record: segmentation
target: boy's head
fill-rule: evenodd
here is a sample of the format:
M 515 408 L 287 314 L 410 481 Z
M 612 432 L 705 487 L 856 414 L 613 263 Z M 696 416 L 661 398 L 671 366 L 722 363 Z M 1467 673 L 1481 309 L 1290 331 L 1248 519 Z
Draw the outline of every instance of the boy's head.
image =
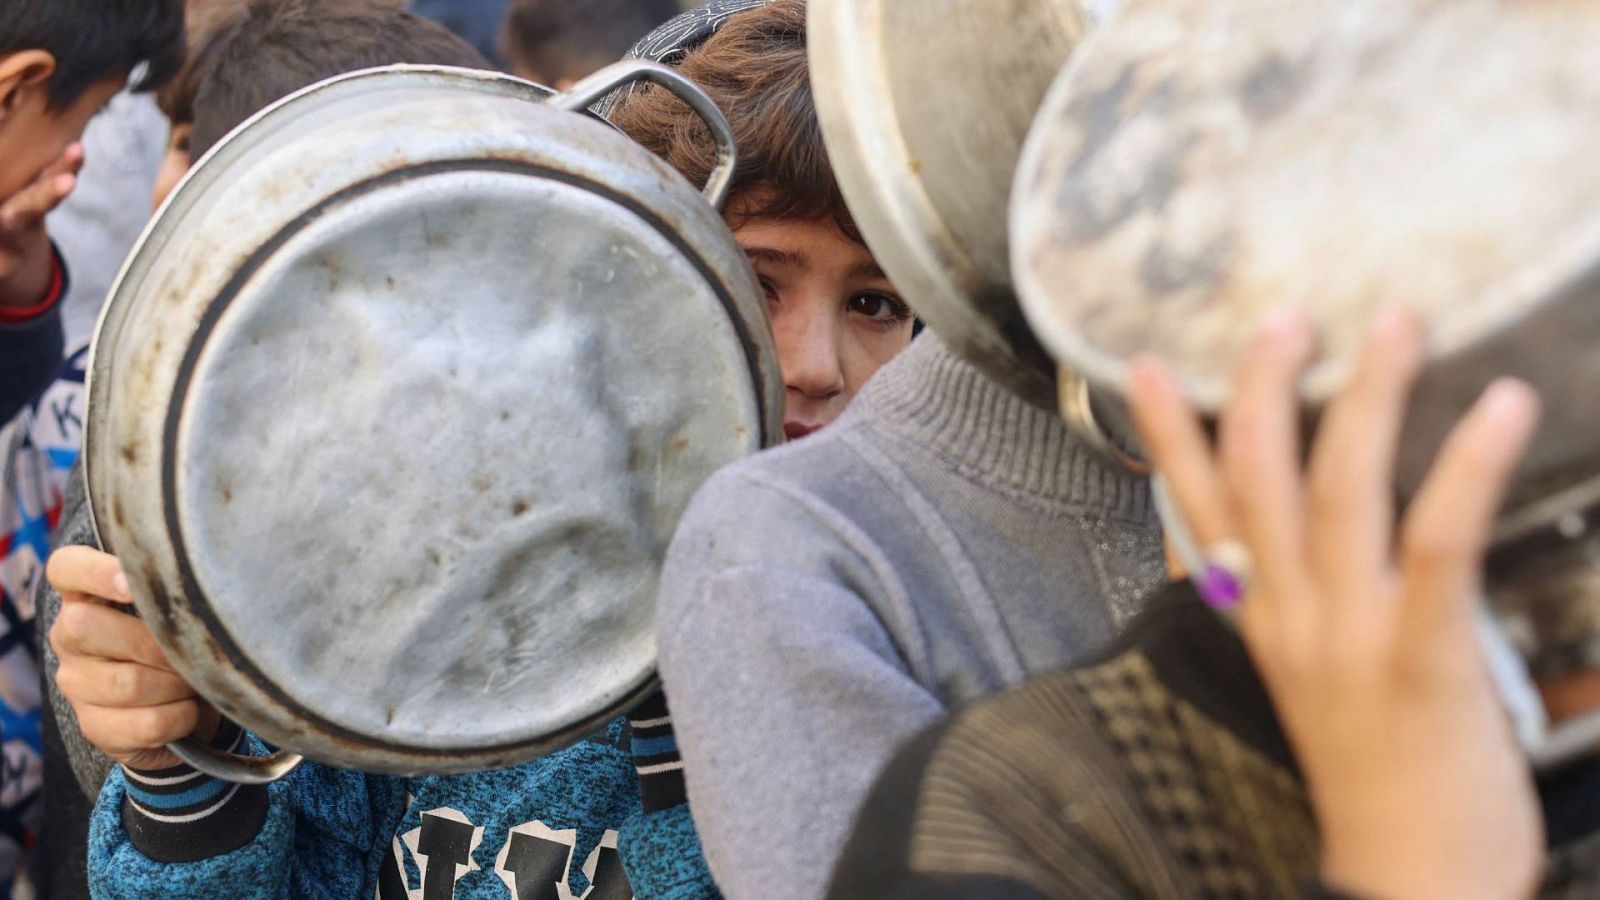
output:
M 156 203 L 160 203 L 190 165 L 231 130 L 271 103 L 300 89 L 339 74 L 379 66 L 403 63 L 485 68 L 489 65 L 471 46 L 444 27 L 407 11 L 399 0 L 210 0 L 197 12 L 191 34 L 192 53 L 180 72 L 157 97 L 172 126 L 167 158 L 156 188 Z
M 861 240 L 832 172 L 813 102 L 806 46 L 805 0 L 774 0 L 736 16 L 684 58 L 678 69 L 703 89 L 727 115 L 737 140 L 739 159 L 725 216 L 766 291 L 787 392 L 786 433 L 795 439 L 831 422 L 872 374 L 910 342 L 915 318 Z M 715 146 L 704 123 L 688 107 L 662 89 L 649 87 L 633 89 L 611 117 L 614 124 L 697 184 L 703 184 L 717 163 Z
M 0 198 L 12 197 L 79 137 L 91 116 L 136 75 L 135 89 L 158 87 L 178 69 L 183 59 L 183 0 L 6 0 L 0 4 Z
M 621 57 L 640 38 L 679 12 L 678 0 L 513 0 L 501 34 L 502 53 L 517 76 L 560 89 Z

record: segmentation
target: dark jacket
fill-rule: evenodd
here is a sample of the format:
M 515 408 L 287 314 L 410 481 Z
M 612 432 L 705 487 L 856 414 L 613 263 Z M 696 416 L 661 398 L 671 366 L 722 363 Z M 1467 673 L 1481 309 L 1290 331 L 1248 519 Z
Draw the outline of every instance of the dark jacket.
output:
M 39 395 L 55 376 L 62 360 L 64 348 L 64 335 L 59 301 L 67 292 L 66 270 L 57 257 L 61 277 L 55 285 L 50 307 L 40 314 L 20 322 L 10 322 L 0 317 L 0 425 L 8 422 Z

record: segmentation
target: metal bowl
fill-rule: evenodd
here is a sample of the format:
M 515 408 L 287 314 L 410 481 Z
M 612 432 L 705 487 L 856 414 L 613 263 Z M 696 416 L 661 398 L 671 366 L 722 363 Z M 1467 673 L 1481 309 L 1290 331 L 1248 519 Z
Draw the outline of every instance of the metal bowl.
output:
M 1125 359 L 1150 352 L 1171 362 L 1191 401 L 1208 413 L 1222 408 L 1239 355 L 1267 310 L 1288 304 L 1304 310 L 1320 333 L 1319 358 L 1301 387 L 1306 407 L 1314 412 L 1346 382 L 1375 311 L 1398 305 L 1415 311 L 1430 329 L 1429 358 L 1402 439 L 1397 490 L 1413 493 L 1446 433 L 1493 378 L 1514 374 L 1532 383 L 1546 401 L 1543 427 L 1516 480 L 1490 562 L 1490 594 L 1499 622 L 1533 673 L 1549 676 L 1600 662 L 1600 598 L 1594 526 L 1600 517 L 1600 164 L 1600 5 L 1408 0 L 1301 0 L 1283 5 L 1252 0 L 1135 0 L 1081 49 L 1051 89 L 1024 149 L 1012 197 L 1012 261 L 1027 318 L 1063 368 L 1082 373 L 1113 410 L 1126 387 Z M 1549 733 L 1539 720 L 1523 731 L 1536 760 L 1551 763 L 1600 742 L 1600 717 Z
M 1322 0 L 1291 4 L 1149 0 L 1132 3 L 1067 66 L 1043 106 L 1018 168 L 1011 218 L 1013 265 L 1027 318 L 1056 358 L 1111 394 L 1124 388 L 1124 360 L 1150 351 L 1172 362 L 1192 399 L 1205 411 L 1221 408 L 1238 354 L 1267 309 L 1299 305 L 1322 335 L 1320 359 L 1303 386 L 1308 405 L 1323 403 L 1345 379 L 1373 312 L 1390 304 L 1414 309 L 1430 324 L 1432 363 L 1419 393 L 1403 466 L 1403 485 L 1414 486 L 1445 429 L 1494 375 L 1517 374 L 1534 381 L 1550 402 L 1548 426 L 1525 473 L 1532 480 L 1599 446 L 1592 424 L 1600 404 L 1600 367 L 1588 350 L 1600 313 L 1592 271 L 1600 253 L 1600 168 L 1592 164 L 1600 129 L 1600 71 L 1591 64 L 1600 34 L 1600 7 L 1503 4 Z
M 222 711 L 268 741 L 330 763 L 382 773 L 451 772 L 518 763 L 580 737 L 654 687 L 654 586 L 665 547 L 690 494 L 719 466 L 781 438 L 782 392 L 759 285 L 712 204 L 667 166 L 602 122 L 576 112 L 627 78 L 682 79 L 650 63 L 606 71 L 560 98 L 517 79 L 463 70 L 405 66 L 350 75 L 303 91 L 253 119 L 207 155 L 147 231 L 111 296 L 94 346 L 86 462 L 93 515 L 104 544 L 122 559 L 141 613 L 177 668 Z
M 1053 367 L 1032 336 L 1012 294 L 1006 227 L 1009 186 L 1024 136 L 1053 77 L 1093 21 L 1078 0 L 943 0 L 933 3 L 896 0 L 810 0 L 808 28 L 812 81 L 823 132 L 838 181 L 860 230 L 883 267 L 916 310 L 951 347 L 1021 394 L 1047 403 L 1053 392 Z

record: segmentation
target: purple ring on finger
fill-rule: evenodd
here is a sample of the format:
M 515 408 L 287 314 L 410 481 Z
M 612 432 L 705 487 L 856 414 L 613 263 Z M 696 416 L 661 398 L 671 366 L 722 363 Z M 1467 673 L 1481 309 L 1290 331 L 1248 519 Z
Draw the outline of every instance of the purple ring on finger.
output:
M 1206 547 L 1203 553 L 1204 568 L 1195 584 L 1196 592 L 1211 608 L 1225 612 L 1231 611 L 1238 606 L 1248 592 L 1251 565 L 1248 551 L 1236 541 L 1226 540 L 1216 542 Z
M 1243 597 L 1243 586 L 1237 577 L 1225 567 L 1215 563 L 1207 563 L 1205 570 L 1196 585 L 1200 597 L 1212 608 L 1222 611 L 1230 610 L 1237 606 Z

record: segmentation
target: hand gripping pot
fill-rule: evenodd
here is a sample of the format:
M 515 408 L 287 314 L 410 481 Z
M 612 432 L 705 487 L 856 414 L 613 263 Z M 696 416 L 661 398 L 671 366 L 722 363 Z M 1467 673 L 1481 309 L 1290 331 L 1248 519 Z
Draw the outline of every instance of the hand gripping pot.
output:
M 87 470 L 93 516 L 103 542 L 122 559 L 139 611 L 178 670 L 224 713 L 269 742 L 331 764 L 384 773 L 450 773 L 523 762 L 582 737 L 654 688 L 654 592 L 663 551 L 691 492 L 719 466 L 780 439 L 782 396 L 761 290 L 718 213 L 735 160 L 730 129 L 711 101 L 678 74 L 649 62 L 613 65 L 560 97 L 510 77 L 447 68 L 399 67 L 352 74 L 310 88 L 259 114 L 206 156 L 141 239 L 103 313 L 91 365 Z M 723 158 L 703 196 L 655 157 L 582 109 L 619 84 L 644 77 L 679 93 L 707 120 Z M 234 780 L 271 780 L 298 758 L 217 758 L 191 739 L 174 748 L 200 768 Z
M 1308 408 L 1323 404 L 1345 380 L 1372 314 L 1385 305 L 1406 304 L 1430 324 L 1430 358 L 1404 434 L 1398 489 L 1412 492 L 1448 428 L 1492 378 L 1508 373 L 1532 381 L 1546 401 L 1546 422 L 1516 482 L 1490 562 L 1488 639 L 1501 684 L 1535 762 L 1554 763 L 1597 743 L 1600 719 L 1591 714 L 1550 727 L 1526 677 L 1555 678 L 1600 665 L 1600 467 L 1600 98 L 1600 7 L 1595 4 L 1401 0 L 1145 0 L 1131 4 L 1083 47 L 1053 87 L 1023 150 L 1010 209 L 1013 269 L 1028 319 L 1062 367 L 1082 373 L 1108 412 L 1119 415 L 1128 356 L 1150 351 L 1172 362 L 1192 401 L 1205 411 L 1220 409 L 1236 358 L 1264 311 L 1283 303 L 1303 307 L 1321 331 L 1320 358 L 1302 386 Z

